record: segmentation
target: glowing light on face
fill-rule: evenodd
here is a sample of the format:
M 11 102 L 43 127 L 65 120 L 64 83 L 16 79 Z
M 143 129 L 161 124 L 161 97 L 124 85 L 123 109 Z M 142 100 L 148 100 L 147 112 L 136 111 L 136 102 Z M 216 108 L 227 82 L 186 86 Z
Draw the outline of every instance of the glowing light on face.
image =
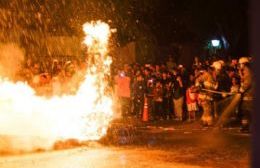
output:
M 14 83 L 0 76 L 0 134 L 15 135 L 20 135 L 22 136 L 29 135 L 33 137 L 42 137 L 47 139 L 46 144 L 42 144 L 43 147 L 47 147 L 57 140 L 61 139 L 74 138 L 80 140 L 97 140 L 106 134 L 107 127 L 113 116 L 112 105 L 112 99 L 110 95 L 105 92 L 108 85 L 108 82 L 105 77 L 110 74 L 110 64 L 112 63 L 112 59 L 107 55 L 108 49 L 108 44 L 111 30 L 108 25 L 100 21 L 87 23 L 82 26 L 86 36 L 83 43 L 88 46 L 88 59 L 91 63 L 86 70 L 86 74 L 83 81 L 75 95 L 70 95 L 56 96 L 49 98 L 37 96 L 32 88 L 27 84 L 22 82 Z

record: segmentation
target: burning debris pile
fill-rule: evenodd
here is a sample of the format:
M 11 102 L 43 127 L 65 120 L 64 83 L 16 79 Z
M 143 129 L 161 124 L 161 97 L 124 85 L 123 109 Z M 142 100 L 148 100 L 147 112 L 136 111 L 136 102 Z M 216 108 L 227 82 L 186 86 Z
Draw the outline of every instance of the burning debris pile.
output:
M 84 42 L 88 49 L 88 63 L 84 78 L 75 94 L 71 95 L 52 96 L 52 97 L 37 96 L 34 89 L 24 82 L 13 82 L 4 76 L 0 75 L 0 150 L 34 150 L 38 148 L 50 149 L 56 141 L 67 139 L 76 139 L 80 141 L 91 140 L 97 140 L 106 134 L 107 128 L 113 116 L 112 107 L 112 97 L 107 91 L 108 83 L 106 79 L 110 74 L 110 66 L 112 59 L 107 55 L 108 51 L 108 44 L 111 31 L 108 25 L 100 21 L 83 24 L 83 29 L 86 35 Z M 13 139 L 1 137 L 18 137 L 20 143 Z

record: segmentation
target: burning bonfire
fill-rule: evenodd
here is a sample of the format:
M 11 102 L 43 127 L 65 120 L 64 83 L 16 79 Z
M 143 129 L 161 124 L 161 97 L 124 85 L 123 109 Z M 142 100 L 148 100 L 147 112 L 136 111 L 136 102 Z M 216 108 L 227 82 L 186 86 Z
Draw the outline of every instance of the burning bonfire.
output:
M 83 43 L 88 47 L 88 66 L 85 77 L 75 95 L 69 95 L 55 96 L 48 98 L 41 96 L 37 96 L 33 88 L 23 82 L 12 82 L 5 78 L 0 76 L 0 135 L 10 135 L 20 137 L 22 137 L 22 143 L 33 147 L 38 138 L 44 139 L 44 144 L 41 140 L 40 146 L 43 148 L 48 148 L 52 146 L 55 141 L 66 139 L 89 140 L 97 140 L 106 134 L 109 123 L 112 119 L 113 115 L 112 108 L 112 99 L 111 95 L 107 93 L 107 89 L 108 83 L 106 79 L 110 74 L 110 64 L 112 63 L 112 59 L 108 55 L 108 43 L 111 32 L 109 26 L 105 23 L 99 21 L 84 24 L 83 29 L 86 36 Z M 0 149 L 4 146 L 1 141 L 1 136 L 0 139 Z M 12 147 L 16 144 L 9 143 Z

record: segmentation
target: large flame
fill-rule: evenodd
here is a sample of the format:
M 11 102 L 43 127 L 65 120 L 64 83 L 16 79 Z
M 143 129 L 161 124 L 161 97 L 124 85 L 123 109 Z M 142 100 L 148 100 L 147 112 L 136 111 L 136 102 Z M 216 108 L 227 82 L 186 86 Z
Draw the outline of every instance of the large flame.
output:
M 110 73 L 111 58 L 107 55 L 108 49 L 108 44 L 110 33 L 110 27 L 105 23 L 99 21 L 84 24 L 83 29 L 86 35 L 84 43 L 88 48 L 88 66 L 85 78 L 75 95 L 70 95 L 56 96 L 48 98 L 36 96 L 35 92 L 30 86 L 25 83 L 21 82 L 14 83 L 0 76 L 0 135 L 9 135 L 35 137 L 42 137 L 49 140 L 50 144 L 57 140 L 61 139 L 74 138 L 80 140 L 97 140 L 106 134 L 107 127 L 112 118 L 112 98 L 106 93 L 107 83 L 106 78 Z

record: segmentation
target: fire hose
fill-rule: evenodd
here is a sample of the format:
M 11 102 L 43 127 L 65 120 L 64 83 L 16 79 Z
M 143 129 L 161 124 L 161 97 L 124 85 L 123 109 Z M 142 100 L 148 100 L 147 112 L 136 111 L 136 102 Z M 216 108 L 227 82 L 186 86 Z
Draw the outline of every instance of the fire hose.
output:
M 218 120 L 216 124 L 216 126 L 214 130 L 217 130 L 222 124 L 226 123 L 228 119 L 232 113 L 235 107 L 237 107 L 239 103 L 241 100 L 241 94 L 239 93 L 224 92 L 218 91 L 207 89 L 200 89 L 203 91 L 217 94 L 226 95 L 231 95 L 235 96 L 231 98 L 230 101 L 230 102 L 224 110 L 223 110 L 221 115 Z
M 241 93 L 237 92 L 239 93 L 224 92 L 218 91 L 207 89 L 199 89 L 206 92 L 208 92 L 217 94 L 226 95 L 232 95 L 232 97 L 230 97 L 230 102 L 224 109 L 221 114 L 221 115 L 218 120 L 215 126 L 214 130 L 218 130 L 218 128 L 225 124 L 228 120 L 230 116 L 233 112 L 236 107 L 238 107 L 239 103 L 243 100 L 241 99 L 245 100 L 246 97 L 242 98 L 242 97 Z M 253 100 L 253 97 L 252 99 L 249 100 Z
M 234 95 L 238 93 L 225 92 L 219 91 L 218 91 L 207 89 L 202 89 L 200 90 L 208 92 L 218 94 L 224 95 L 222 94 L 227 95 Z

